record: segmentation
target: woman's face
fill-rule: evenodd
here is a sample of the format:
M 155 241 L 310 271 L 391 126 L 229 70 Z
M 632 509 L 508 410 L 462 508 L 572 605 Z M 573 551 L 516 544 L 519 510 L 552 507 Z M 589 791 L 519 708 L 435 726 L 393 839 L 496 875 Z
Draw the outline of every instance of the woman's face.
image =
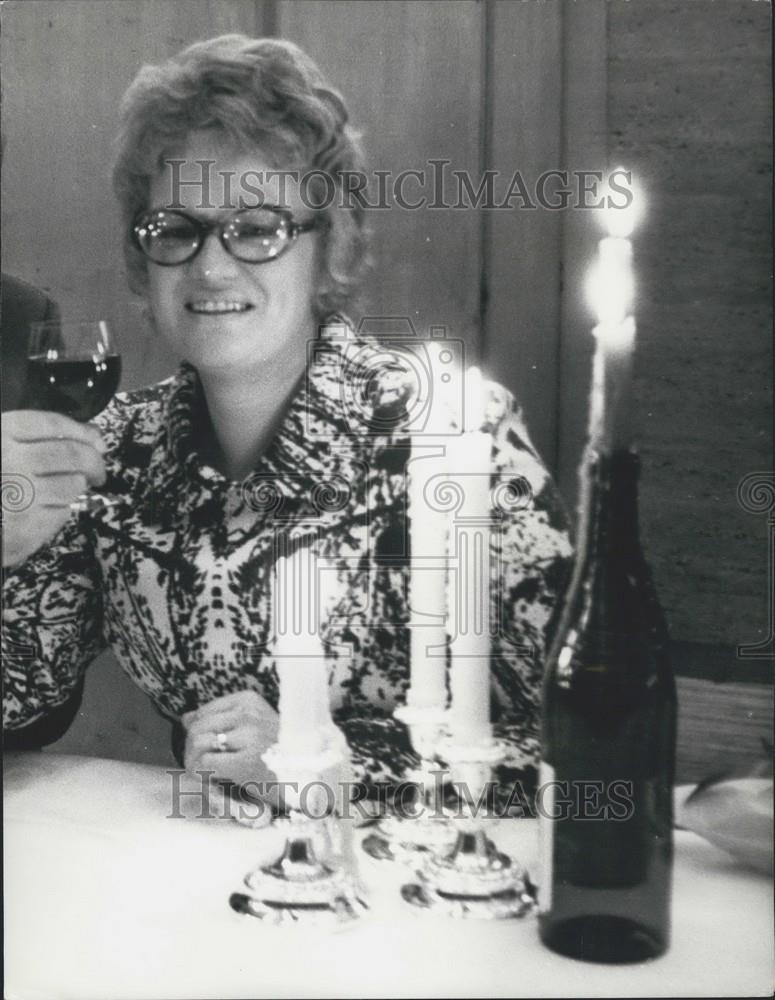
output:
M 264 375 L 269 371 L 300 374 L 306 364 L 307 344 L 316 334 L 312 302 L 317 274 L 318 234 L 314 231 L 299 235 L 278 259 L 258 264 L 239 261 L 226 251 L 215 233 L 210 233 L 194 259 L 175 267 L 162 267 L 148 260 L 149 300 L 157 329 L 181 357 L 196 367 L 201 375 Z M 241 179 L 247 172 L 272 170 L 271 164 L 260 150 L 250 153 L 230 151 L 216 133 L 192 133 L 184 149 L 167 159 L 184 160 L 182 165 L 164 167 L 151 183 L 149 208 L 176 207 L 201 220 L 226 219 L 240 205 Z M 290 210 L 296 222 L 308 221 L 313 213 L 299 197 L 298 185 L 286 178 L 261 185 L 266 203 Z M 209 193 L 199 184 L 203 169 L 209 181 Z M 251 173 L 246 184 L 257 186 L 255 174 Z M 196 161 L 212 161 L 208 172 Z

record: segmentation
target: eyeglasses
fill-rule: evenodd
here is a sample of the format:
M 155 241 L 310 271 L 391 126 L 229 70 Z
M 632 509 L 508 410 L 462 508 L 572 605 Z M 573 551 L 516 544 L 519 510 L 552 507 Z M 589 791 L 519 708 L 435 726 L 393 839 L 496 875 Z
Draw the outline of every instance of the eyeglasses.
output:
M 193 217 L 180 210 L 151 209 L 139 215 L 133 225 L 131 233 L 133 242 L 150 260 L 161 266 L 177 266 L 192 260 L 200 251 L 210 232 L 217 232 L 221 244 L 227 252 L 240 261 L 257 264 L 276 259 L 286 251 L 297 236 L 315 229 L 318 225 L 318 218 L 303 222 L 296 222 L 290 212 L 282 208 L 264 206 L 236 211 L 228 220 L 208 222 Z

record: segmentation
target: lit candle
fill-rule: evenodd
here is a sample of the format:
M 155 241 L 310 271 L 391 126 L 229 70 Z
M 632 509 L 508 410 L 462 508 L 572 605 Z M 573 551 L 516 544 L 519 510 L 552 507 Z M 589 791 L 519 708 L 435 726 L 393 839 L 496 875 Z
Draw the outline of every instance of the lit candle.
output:
M 636 327 L 631 311 L 634 294 L 634 279 L 632 265 L 632 245 L 630 238 L 643 202 L 632 190 L 629 206 L 620 208 L 610 207 L 605 208 L 605 222 L 608 233 L 599 243 L 598 258 L 590 276 L 589 298 L 599 321 L 593 331 L 596 341 L 593 368 L 590 407 L 589 438 L 592 448 L 603 451 L 628 447 L 631 437 L 628 399 L 631 389 Z
M 450 478 L 458 483 L 462 497 L 461 506 L 453 513 L 450 529 L 450 544 L 456 564 L 456 574 L 450 574 L 449 601 L 452 633 L 450 678 L 451 700 L 449 722 L 452 739 L 461 744 L 487 742 L 491 737 L 490 708 L 490 577 L 489 568 L 491 436 L 482 430 L 485 411 L 485 391 L 480 371 L 474 367 L 466 373 L 464 432 L 449 444 Z
M 278 743 L 282 752 L 289 754 L 313 754 L 319 752 L 325 740 L 326 727 L 331 724 L 324 650 L 317 622 L 315 555 L 309 546 L 297 545 L 291 556 L 280 556 L 275 563 L 274 612 L 275 642 L 274 651 L 279 680 L 279 724 Z

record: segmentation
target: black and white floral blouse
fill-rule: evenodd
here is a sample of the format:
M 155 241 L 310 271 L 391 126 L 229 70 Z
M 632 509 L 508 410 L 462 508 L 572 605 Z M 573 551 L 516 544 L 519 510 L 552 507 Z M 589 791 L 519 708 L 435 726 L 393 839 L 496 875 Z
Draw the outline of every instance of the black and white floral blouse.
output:
M 148 388 L 119 395 L 97 421 L 109 446 L 107 491 L 123 495 L 127 503 L 96 515 L 74 516 L 47 547 L 7 573 L 4 586 L 4 723 L 11 729 L 25 726 L 67 702 L 93 657 L 109 645 L 123 668 L 170 720 L 221 695 L 251 687 L 277 707 L 278 681 L 272 650 L 271 583 L 279 536 L 308 537 L 319 555 L 337 566 L 321 608 L 321 629 L 327 641 L 331 707 L 352 748 L 356 775 L 366 782 L 393 781 L 410 761 L 405 731 L 392 720 L 393 708 L 404 700 L 408 684 L 410 557 L 405 478 L 410 445 L 400 372 L 368 365 L 377 347 L 358 342 L 355 362 L 339 322 L 321 333 L 321 340 L 276 438 L 245 482 L 232 482 L 200 460 L 198 423 L 206 409 L 196 370 L 184 364 L 173 378 Z M 522 500 L 491 536 L 500 556 L 494 590 L 501 598 L 501 628 L 492 648 L 492 709 L 512 747 L 511 766 L 524 769 L 535 763 L 541 669 L 547 626 L 565 583 L 571 551 L 562 507 L 551 479 L 535 453 L 509 393 L 488 383 L 495 476 L 518 481 Z M 363 387 L 356 407 L 342 390 L 345 384 Z

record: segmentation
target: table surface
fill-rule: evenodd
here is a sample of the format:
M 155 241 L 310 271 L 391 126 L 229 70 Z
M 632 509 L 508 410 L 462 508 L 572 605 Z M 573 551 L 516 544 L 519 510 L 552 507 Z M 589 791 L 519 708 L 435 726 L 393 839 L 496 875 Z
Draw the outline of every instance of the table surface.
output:
M 252 830 L 226 819 L 181 818 L 172 818 L 172 778 L 163 768 L 94 758 L 32 753 L 6 756 L 4 808 L 5 911 L 5 996 L 11 1000 L 117 998 L 353 997 L 769 996 L 774 985 L 772 892 L 769 878 L 739 867 L 730 857 L 692 833 L 677 831 L 672 948 L 660 959 L 633 966 L 600 966 L 567 959 L 547 951 L 539 942 L 535 917 L 499 922 L 453 920 L 414 912 L 401 901 L 397 889 L 406 879 L 405 869 L 377 864 L 358 851 L 363 877 L 371 892 L 372 909 L 364 920 L 333 932 L 319 928 L 273 927 L 231 911 L 228 896 L 241 887 L 244 875 L 276 850 L 276 829 Z M 494 838 L 534 871 L 537 851 L 537 823 L 525 819 L 494 822 Z

